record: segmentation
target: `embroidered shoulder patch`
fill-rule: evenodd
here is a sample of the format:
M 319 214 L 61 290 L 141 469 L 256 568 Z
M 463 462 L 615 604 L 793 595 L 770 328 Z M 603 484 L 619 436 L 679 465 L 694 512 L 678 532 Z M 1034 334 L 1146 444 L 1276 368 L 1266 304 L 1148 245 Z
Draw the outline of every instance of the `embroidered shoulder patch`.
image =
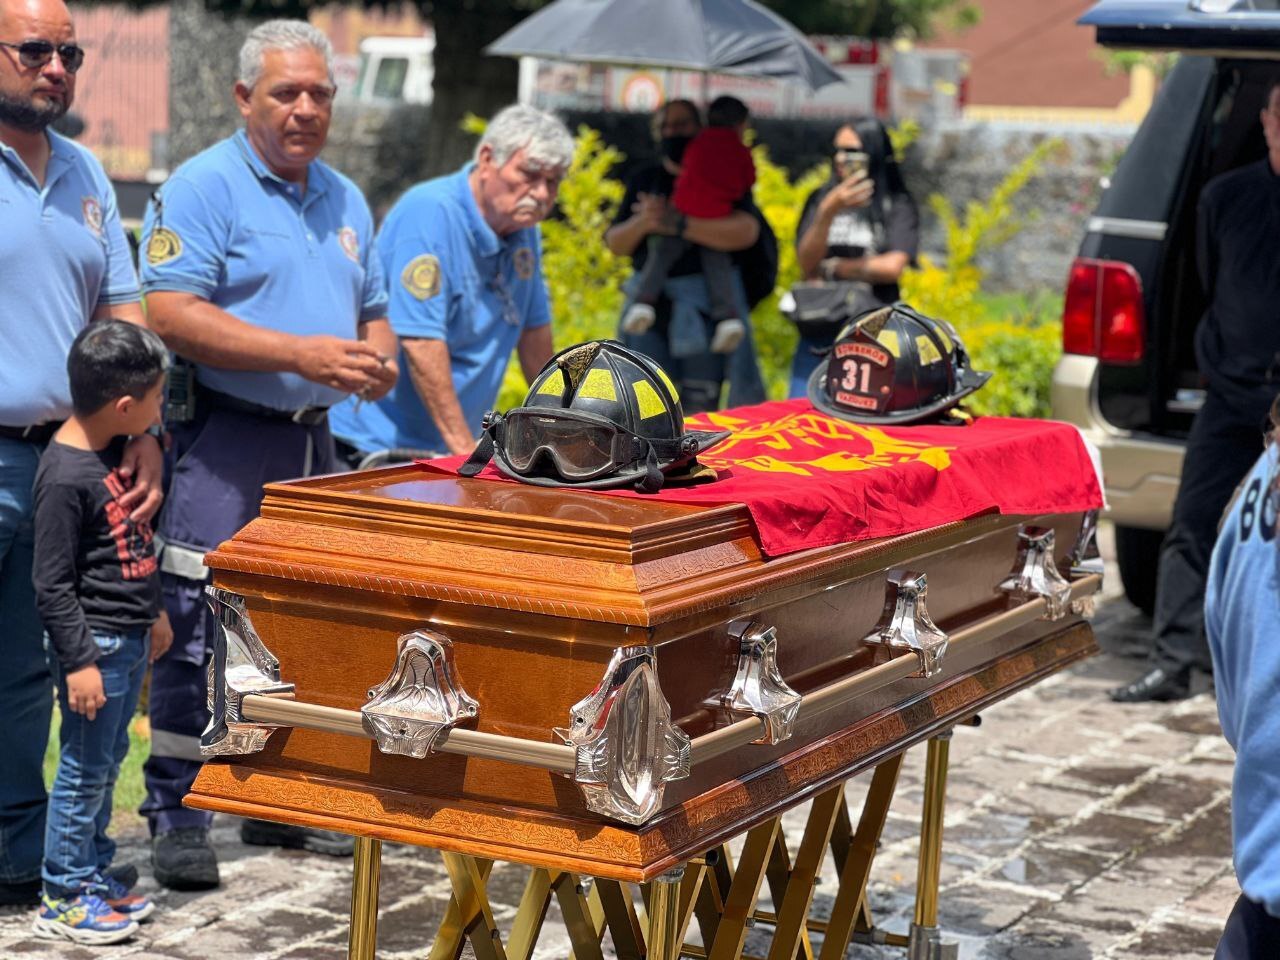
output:
M 532 249 L 526 246 L 516 250 L 513 255 L 513 263 L 518 277 L 522 280 L 528 280 L 532 278 L 534 271 L 534 255 Z
M 84 222 L 89 229 L 96 235 L 101 236 L 103 225 L 103 213 L 99 200 L 93 196 L 84 196 L 82 200 L 82 211 Z
M 183 246 L 181 238 L 171 229 L 164 227 L 157 227 L 152 232 L 147 242 L 146 249 L 146 257 L 149 264 L 155 266 L 166 264 L 176 259 L 182 254 Z
M 424 301 L 438 294 L 440 289 L 440 263 L 435 255 L 425 254 L 412 259 L 404 268 L 401 274 L 401 285 L 416 299 Z
M 355 262 L 359 262 L 359 240 L 356 232 L 352 227 L 345 226 L 338 232 L 338 237 L 341 248 L 348 257 Z

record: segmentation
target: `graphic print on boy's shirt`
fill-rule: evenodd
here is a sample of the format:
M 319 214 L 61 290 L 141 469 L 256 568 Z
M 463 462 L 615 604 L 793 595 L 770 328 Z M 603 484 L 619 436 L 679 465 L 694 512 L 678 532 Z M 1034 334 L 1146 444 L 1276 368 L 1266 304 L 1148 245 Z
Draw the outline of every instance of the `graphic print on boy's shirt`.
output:
M 135 521 L 130 518 L 128 509 L 121 503 L 121 499 L 132 486 L 132 482 L 123 476 L 118 468 L 109 472 L 102 481 L 111 497 L 104 504 L 104 510 L 116 545 L 121 567 L 121 577 L 126 580 L 141 580 L 157 572 L 158 568 L 157 559 L 152 548 L 153 532 L 149 521 Z

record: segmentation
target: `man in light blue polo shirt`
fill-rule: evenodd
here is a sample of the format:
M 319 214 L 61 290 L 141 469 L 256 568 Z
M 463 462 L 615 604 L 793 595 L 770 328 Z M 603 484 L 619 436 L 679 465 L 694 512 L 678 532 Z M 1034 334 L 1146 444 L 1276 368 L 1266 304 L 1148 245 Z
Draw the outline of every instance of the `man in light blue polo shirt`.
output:
M 559 120 L 529 106 L 506 107 L 489 123 L 472 162 L 454 174 L 421 183 L 406 193 L 390 210 L 376 243 L 390 285 L 390 323 L 400 339 L 403 366 L 410 373 L 378 404 L 343 403 L 333 411 L 333 433 L 361 455 L 389 449 L 471 453 L 484 415 L 496 399 L 512 349 L 516 350 L 526 379 L 531 381 L 552 354 L 549 305 L 541 271 L 539 223 L 552 211 L 561 179 L 573 158 L 573 139 Z
M 75 75 L 84 60 L 67 7 L 59 0 L 0 0 L 0 685 L 0 905 L 37 903 L 39 895 L 46 797 L 41 768 L 51 719 L 52 689 L 42 645 L 43 630 L 32 599 L 32 483 L 43 446 L 72 407 L 65 361 L 73 338 L 88 322 L 112 316 L 142 324 L 137 284 L 111 186 L 100 164 L 89 152 L 46 128 L 69 109 L 75 93 Z M 125 461 L 137 479 L 128 497 L 137 519 L 149 518 L 160 505 L 161 452 L 155 439 L 146 436 L 131 442 Z
M 160 563 L 165 602 L 175 635 L 172 647 L 154 666 L 150 698 L 152 749 L 144 770 L 148 793 L 142 809 L 153 833 L 153 863 L 159 883 L 177 889 L 201 889 L 219 883 L 216 858 L 207 838 L 211 815 L 180 805 L 199 768 L 199 736 L 207 722 L 205 676 L 214 620 L 204 601 L 204 554 L 258 515 L 264 483 L 333 470 L 335 464 L 326 408 L 353 394 L 374 402 L 396 381 L 395 342 L 386 319 L 387 299 L 368 206 L 353 183 L 317 159 L 326 140 L 334 92 L 329 40 L 306 22 L 277 20 L 255 27 L 242 47 L 235 95 L 246 128 L 179 166 L 150 207 L 144 227 L 143 285 L 151 324 L 179 356 L 193 363 L 196 385 L 193 419 L 172 426 L 170 491 L 158 530 L 164 541 Z M 244 841 L 349 855 L 351 840 L 318 831 L 247 821 L 241 826 Z

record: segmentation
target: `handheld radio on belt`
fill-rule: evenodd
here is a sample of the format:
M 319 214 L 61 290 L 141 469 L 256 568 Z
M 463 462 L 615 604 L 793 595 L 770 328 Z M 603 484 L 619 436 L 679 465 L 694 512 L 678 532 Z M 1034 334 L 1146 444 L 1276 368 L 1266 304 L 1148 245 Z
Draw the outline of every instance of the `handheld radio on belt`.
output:
M 190 422 L 196 415 L 196 385 L 195 366 L 175 353 L 171 353 L 172 362 L 167 377 L 164 419 L 166 424 L 177 424 Z M 153 235 L 156 229 L 163 228 L 163 199 L 158 188 L 150 197 L 155 211 Z

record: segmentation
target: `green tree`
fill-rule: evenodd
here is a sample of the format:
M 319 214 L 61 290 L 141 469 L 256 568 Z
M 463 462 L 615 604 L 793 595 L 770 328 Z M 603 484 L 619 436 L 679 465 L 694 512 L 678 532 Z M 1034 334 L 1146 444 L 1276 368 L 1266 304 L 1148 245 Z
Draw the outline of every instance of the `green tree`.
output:
M 766 5 L 785 16 L 804 33 L 850 35 L 875 39 L 891 39 L 899 37 L 926 39 L 941 29 L 963 29 L 978 23 L 980 10 L 977 4 L 968 0 L 762 0 Z

